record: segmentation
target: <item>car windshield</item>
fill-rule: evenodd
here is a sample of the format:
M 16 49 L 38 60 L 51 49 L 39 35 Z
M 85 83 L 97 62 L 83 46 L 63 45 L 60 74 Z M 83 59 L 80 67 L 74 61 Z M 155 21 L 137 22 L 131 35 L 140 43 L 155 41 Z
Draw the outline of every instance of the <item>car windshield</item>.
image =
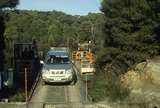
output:
M 59 57 L 53 56 L 49 56 L 49 58 L 47 60 L 47 64 L 66 64 L 70 63 L 69 58 L 67 57 Z

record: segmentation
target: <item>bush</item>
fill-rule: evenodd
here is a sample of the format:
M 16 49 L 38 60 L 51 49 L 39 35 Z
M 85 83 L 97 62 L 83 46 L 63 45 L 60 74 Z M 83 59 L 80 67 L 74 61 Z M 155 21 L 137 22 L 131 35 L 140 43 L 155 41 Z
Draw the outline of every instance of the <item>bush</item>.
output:
M 107 98 L 111 101 L 119 101 L 117 100 L 121 101 L 126 98 L 129 94 L 129 90 L 128 88 L 124 88 L 121 84 L 120 82 L 120 78 L 114 74 L 102 72 L 98 72 L 96 76 L 96 77 L 93 88 L 90 89 L 89 92 L 91 96 L 92 97 L 94 102 L 100 101 L 105 99 Z
M 104 48 L 100 49 L 100 50 L 96 52 L 96 63 L 95 61 L 96 65 L 96 68 L 104 69 L 105 65 L 111 63 L 114 58 L 118 55 L 119 55 L 120 52 L 121 51 L 114 48 Z
M 95 65 L 97 70 L 100 69 L 104 71 L 109 71 L 114 73 L 118 76 L 125 73 L 126 71 L 127 73 L 128 68 L 134 68 L 134 66 L 138 63 L 145 61 L 149 56 L 148 54 L 137 52 L 131 52 L 123 51 L 117 48 L 103 48 L 98 51 L 97 50 L 96 56 L 97 54 Z

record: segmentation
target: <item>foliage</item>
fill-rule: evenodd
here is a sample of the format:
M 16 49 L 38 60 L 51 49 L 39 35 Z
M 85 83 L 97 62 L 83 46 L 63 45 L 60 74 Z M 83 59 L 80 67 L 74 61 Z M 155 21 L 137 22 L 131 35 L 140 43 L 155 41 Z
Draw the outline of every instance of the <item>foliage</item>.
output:
M 3 8 L 7 8 L 8 7 L 12 8 L 16 6 L 18 4 L 18 0 L 1 0 L 0 3 L 0 9 Z
M 110 49 L 111 48 L 115 50 L 112 52 L 108 52 L 111 54 L 106 53 L 106 58 L 109 57 L 106 60 L 111 59 L 113 69 L 112 70 L 116 69 L 116 71 L 120 71 L 120 73 L 125 71 L 136 63 L 140 62 L 146 59 L 158 54 L 160 49 L 159 42 L 159 37 L 156 31 L 155 30 L 159 25 L 159 15 L 158 17 L 159 10 L 158 12 L 159 6 L 159 0 L 154 1 L 150 0 L 147 1 L 143 0 L 111 0 L 113 1 L 108 0 L 104 0 L 102 3 L 102 9 L 101 9 L 104 14 L 106 18 L 104 31 L 105 33 L 105 38 L 104 36 L 105 42 L 105 49 Z M 97 62 L 99 63 L 103 61 L 104 61 L 104 59 L 102 59 Z M 118 55 L 114 56 L 114 54 L 115 53 Z M 116 53 L 118 50 L 118 54 Z M 106 65 L 106 63 L 103 64 Z
M 97 55 L 96 62 L 96 67 L 100 69 L 104 69 L 106 64 L 111 63 L 113 59 L 114 58 L 119 54 L 119 50 L 118 50 L 114 48 L 103 48 L 99 50 L 96 54 Z
M 96 76 L 97 76 L 93 87 L 89 92 L 92 97 L 94 102 L 100 101 L 101 99 L 101 101 L 106 99 L 107 96 L 109 100 L 112 101 L 117 101 L 125 99 L 125 97 L 127 97 L 129 93 L 129 89 L 127 87 L 123 87 L 120 82 L 120 79 L 115 75 L 111 73 L 106 74 L 108 75 L 104 74 L 104 72 L 98 72 Z
M 136 64 L 154 56 L 160 54 L 160 39 L 159 32 L 160 28 L 159 24 L 160 24 L 159 20 L 160 14 L 160 0 L 103 0 L 101 9 L 104 14 L 105 18 L 105 24 L 103 30 L 105 33 L 104 40 L 104 48 L 102 48 L 96 51 L 97 55 L 96 62 L 96 68 L 101 69 L 104 75 L 100 75 L 103 76 L 107 76 L 100 79 L 98 75 L 96 75 L 95 87 L 91 90 L 91 94 L 97 101 L 101 100 L 101 96 L 104 97 L 109 96 L 107 97 L 113 98 L 116 96 L 121 100 L 122 100 L 121 95 L 122 97 L 124 92 L 124 98 L 129 93 L 129 89 L 125 89 L 121 88 L 120 83 L 119 76 L 120 76 L 125 73 L 126 73 L 129 68 L 133 68 Z M 121 93 L 120 91 L 122 91 L 122 95 Z
M 98 47 L 103 35 L 102 28 L 104 16 L 103 15 L 99 13 L 95 14 L 96 13 L 90 13 L 86 16 L 74 16 L 68 15 L 62 12 L 55 11 L 49 12 L 29 11 L 25 11 L 16 10 L 12 11 L 6 10 L 5 13 L 7 17 L 8 15 L 8 20 L 6 17 L 6 25 L 5 36 L 7 40 L 6 41 L 6 48 L 5 53 L 8 57 L 6 59 L 7 63 L 11 66 L 13 65 L 13 44 L 17 42 L 32 42 L 33 39 L 36 39 L 38 44 L 38 49 L 42 51 L 47 51 L 50 46 L 68 46 L 73 50 L 77 49 L 78 42 L 79 43 L 87 42 L 92 39 L 94 38 L 92 37 L 96 38 L 95 42 L 97 47 Z
M 10 8 L 15 7 L 18 2 L 18 0 L 1 0 L 0 3 L 0 72 L 3 71 L 4 65 L 4 60 L 5 62 L 4 57 L 5 59 L 4 50 L 5 46 L 4 37 L 5 24 L 4 23 L 4 15 L 2 9 L 5 8 Z

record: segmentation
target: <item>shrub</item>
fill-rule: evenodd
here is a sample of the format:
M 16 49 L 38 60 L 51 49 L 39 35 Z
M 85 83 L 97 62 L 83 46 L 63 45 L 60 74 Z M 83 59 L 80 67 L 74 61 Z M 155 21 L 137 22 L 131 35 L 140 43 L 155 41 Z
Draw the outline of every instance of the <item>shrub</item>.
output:
M 120 82 L 120 78 L 114 74 L 112 73 L 97 72 L 96 78 L 95 81 L 93 88 L 89 90 L 89 92 L 91 96 L 95 102 L 103 100 L 107 98 L 111 101 L 119 101 L 117 100 L 121 101 L 126 98 L 129 94 L 129 89 L 127 87 L 123 87 Z

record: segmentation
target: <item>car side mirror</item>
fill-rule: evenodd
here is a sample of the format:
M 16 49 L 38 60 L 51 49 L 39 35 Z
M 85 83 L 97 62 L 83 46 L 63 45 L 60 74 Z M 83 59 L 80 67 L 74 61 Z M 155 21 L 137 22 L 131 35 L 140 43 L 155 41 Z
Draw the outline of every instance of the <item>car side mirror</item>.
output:
M 42 60 L 40 60 L 40 64 L 42 64 L 43 66 L 44 62 L 43 60 Z
M 74 61 L 72 59 L 72 64 L 74 64 Z

